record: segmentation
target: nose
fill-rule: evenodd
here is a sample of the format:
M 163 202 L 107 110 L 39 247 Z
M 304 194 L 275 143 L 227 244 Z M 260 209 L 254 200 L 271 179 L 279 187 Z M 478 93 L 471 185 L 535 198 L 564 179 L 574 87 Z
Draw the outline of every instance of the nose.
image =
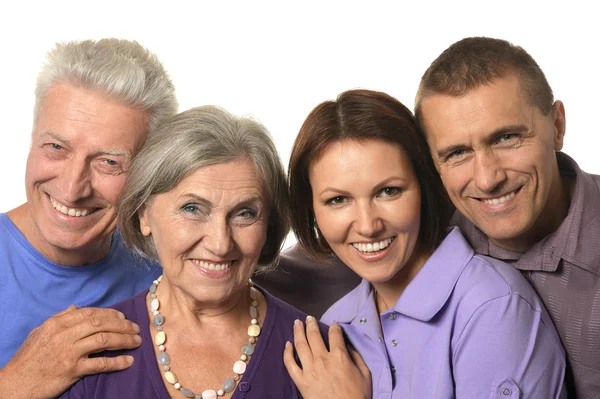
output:
M 506 173 L 499 160 L 497 155 L 492 153 L 480 153 L 475 156 L 474 167 L 474 181 L 477 187 L 480 191 L 488 193 L 492 192 L 502 183 L 507 179 Z
M 357 203 L 357 213 L 354 225 L 355 231 L 361 235 L 367 237 L 376 236 L 383 228 L 383 222 L 378 213 L 376 205 L 371 202 Z
M 227 220 L 218 218 L 211 218 L 206 224 L 206 234 L 202 240 L 205 248 L 217 257 L 224 257 L 232 251 L 234 247 L 234 243 L 231 230 Z
M 82 159 L 74 159 L 66 163 L 59 177 L 60 181 L 60 188 L 63 200 L 74 203 L 81 199 L 90 197 L 93 191 L 92 184 L 92 180 L 90 166 L 86 160 Z

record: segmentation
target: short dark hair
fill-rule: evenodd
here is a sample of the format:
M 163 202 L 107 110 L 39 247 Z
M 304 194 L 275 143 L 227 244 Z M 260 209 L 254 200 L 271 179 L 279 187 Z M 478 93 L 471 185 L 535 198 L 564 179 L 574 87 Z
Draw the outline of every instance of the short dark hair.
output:
M 495 80 L 513 74 L 517 76 L 529 103 L 539 108 L 543 115 L 547 115 L 551 112 L 554 101 L 553 92 L 542 70 L 533 58 L 522 48 L 504 40 L 485 37 L 469 37 L 461 40 L 453 44 L 440 54 L 432 63 L 422 77 L 415 101 L 415 114 L 418 126 L 425 133 L 425 126 L 421 108 L 422 102 L 426 97 L 436 94 L 445 94 L 453 96 L 461 96 L 482 85 L 489 84 Z
M 292 228 L 302 248 L 309 257 L 318 260 L 329 260 L 332 250 L 318 230 L 314 215 L 311 187 L 309 177 L 309 169 L 311 165 L 330 144 L 344 140 L 356 140 L 360 141 L 377 140 L 393 144 L 403 148 L 410 159 L 421 189 L 421 223 L 419 237 L 419 249 L 435 249 L 444 238 L 453 209 L 432 160 L 426 141 L 417 130 L 414 118 L 410 110 L 397 100 L 385 93 L 367 90 L 350 90 L 339 95 L 336 100 L 323 102 L 311 111 L 301 128 L 292 149 L 288 172 L 292 221 Z

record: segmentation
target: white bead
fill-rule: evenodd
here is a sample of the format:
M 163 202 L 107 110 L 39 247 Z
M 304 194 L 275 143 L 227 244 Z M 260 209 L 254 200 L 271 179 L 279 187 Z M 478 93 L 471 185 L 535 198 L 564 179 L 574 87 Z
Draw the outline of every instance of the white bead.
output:
M 159 312 L 155 310 L 153 311 L 153 315 L 155 315 L 155 316 L 159 314 Z
M 234 363 L 233 369 L 234 373 L 238 374 L 244 374 L 244 373 L 246 370 L 247 365 L 246 364 L 244 361 L 239 360 Z
M 217 395 L 219 396 L 223 396 L 224 395 L 224 391 L 221 389 L 217 391 Z
M 159 309 L 159 302 L 157 298 L 156 298 L 151 301 L 151 308 L 154 312 L 155 311 Z
M 251 324 L 255 325 L 259 323 L 258 322 L 256 319 L 252 319 L 251 322 Z
M 175 385 L 174 383 L 174 388 L 177 390 L 179 390 L 181 387 L 180 383 L 176 383 Z
M 164 345 L 160 345 L 159 348 L 160 351 L 165 351 L 165 349 L 166 349 Z

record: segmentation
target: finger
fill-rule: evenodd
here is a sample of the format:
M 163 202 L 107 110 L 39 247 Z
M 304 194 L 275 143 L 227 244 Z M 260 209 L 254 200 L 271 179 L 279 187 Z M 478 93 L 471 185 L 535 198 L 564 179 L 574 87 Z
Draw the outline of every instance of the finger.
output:
M 72 311 L 78 308 L 77 307 L 77 306 L 73 304 L 67 308 L 59 312 L 54 315 L 53 316 L 53 317 L 57 317 Z
M 110 333 L 129 334 L 138 334 L 140 330 L 139 326 L 135 323 L 128 320 L 111 317 L 106 317 L 94 316 L 82 320 L 77 324 L 70 327 L 70 333 L 74 335 L 74 339 L 81 339 L 102 332 Z
M 83 358 L 79 360 L 77 370 L 81 373 L 78 377 L 80 378 L 86 375 L 102 373 L 116 371 L 120 371 L 126 369 L 132 365 L 134 361 L 133 356 L 125 355 L 112 357 Z
M 300 385 L 301 380 L 303 371 L 298 365 L 294 356 L 294 349 L 292 344 L 288 341 L 285 345 L 283 356 L 283 361 L 286 368 L 289 374 L 296 385 Z
M 313 358 L 313 354 L 307 340 L 303 323 L 299 320 L 295 320 L 294 325 L 294 345 L 300 361 L 304 370 L 312 364 Z
M 315 356 L 319 356 L 323 354 L 328 352 L 323 339 L 317 320 L 312 316 L 307 316 L 306 321 L 306 334 L 309 345 L 312 351 Z
M 99 308 L 86 307 L 78 309 L 74 314 L 74 317 L 82 319 L 86 319 L 92 317 L 96 317 L 113 318 L 122 319 L 122 320 L 126 319 L 125 315 L 121 312 L 115 309 L 107 308 Z
M 136 334 L 126 334 L 114 333 L 100 332 L 77 341 L 74 346 L 75 353 L 80 357 L 84 357 L 90 354 L 96 353 L 107 350 L 133 349 L 139 347 L 141 344 L 142 340 L 140 336 Z
M 339 323 L 333 323 L 330 327 L 328 332 L 330 349 L 333 353 L 333 351 L 340 351 L 347 354 L 347 349 L 342 329 Z
M 369 376 L 370 379 L 370 370 L 361 355 L 356 351 L 352 349 L 349 349 L 349 354 L 353 362 L 364 376 Z

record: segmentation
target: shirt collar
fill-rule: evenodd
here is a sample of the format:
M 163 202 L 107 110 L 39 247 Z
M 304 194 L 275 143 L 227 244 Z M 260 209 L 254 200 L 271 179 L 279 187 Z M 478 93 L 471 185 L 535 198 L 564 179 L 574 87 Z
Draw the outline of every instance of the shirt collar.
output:
M 423 321 L 430 321 L 447 302 L 462 271 L 474 254 L 473 250 L 466 241 L 458 228 L 454 228 L 450 232 L 407 287 L 393 308 L 383 314 L 394 311 L 409 317 Z M 378 317 L 375 307 L 372 285 L 364 279 L 357 287 L 337 303 L 327 312 L 335 315 L 333 321 L 360 326 L 374 316 Z M 375 329 L 365 332 L 376 337 L 379 331 Z M 361 323 L 362 318 L 367 319 Z M 327 314 L 323 318 L 327 319 Z
M 490 256 L 514 263 L 517 268 L 521 270 L 555 272 L 558 268 L 561 259 L 600 275 L 600 245 L 591 245 L 591 240 L 598 236 L 597 226 L 600 225 L 600 199 L 598 183 L 594 181 L 594 176 L 581 171 L 576 162 L 566 154 L 558 152 L 557 159 L 561 175 L 575 177 L 576 181 L 567 216 L 556 231 L 537 243 L 524 254 L 514 252 L 500 248 L 491 243 L 485 234 L 457 211 L 453 219 L 453 223 L 460 227 L 469 242 L 477 253 Z

